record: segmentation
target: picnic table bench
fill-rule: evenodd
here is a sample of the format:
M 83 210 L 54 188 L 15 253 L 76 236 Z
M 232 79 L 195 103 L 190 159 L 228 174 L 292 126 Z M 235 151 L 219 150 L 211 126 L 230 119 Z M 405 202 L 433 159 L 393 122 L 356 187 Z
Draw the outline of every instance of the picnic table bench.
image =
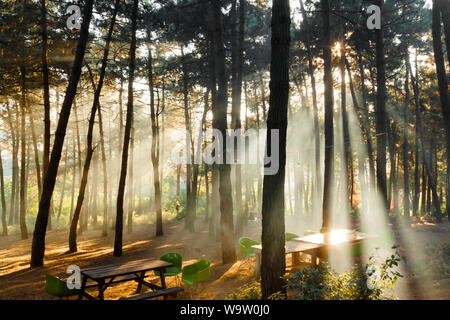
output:
M 164 270 L 169 267 L 173 266 L 173 264 L 162 260 L 143 259 L 133 261 L 102 266 L 89 268 L 81 270 L 82 282 L 78 300 L 82 300 L 83 298 L 104 300 L 104 291 L 109 288 L 109 285 L 129 281 L 136 281 L 138 284 L 136 293 L 140 293 L 143 285 L 155 290 L 151 293 L 158 293 L 153 296 L 164 296 L 165 299 L 170 294 L 172 294 L 176 291 L 170 290 L 166 287 L 164 275 Z M 148 272 L 154 270 L 159 271 L 161 286 L 157 285 L 144 280 Z M 87 293 L 86 288 L 98 287 L 98 296 L 97 298 Z M 87 285 L 89 279 L 97 284 L 91 285 Z
M 165 298 L 169 295 L 174 295 L 179 292 L 184 290 L 183 288 L 179 287 L 174 287 L 170 288 L 162 289 L 159 290 L 145 293 L 128 297 L 121 298 L 118 300 L 143 300 L 150 299 L 162 296 L 166 297 Z

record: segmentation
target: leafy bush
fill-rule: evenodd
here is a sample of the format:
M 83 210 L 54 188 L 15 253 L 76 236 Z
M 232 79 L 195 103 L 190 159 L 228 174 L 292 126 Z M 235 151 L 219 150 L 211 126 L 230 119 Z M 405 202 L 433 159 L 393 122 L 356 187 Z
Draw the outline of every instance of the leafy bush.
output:
M 296 300 L 366 300 L 397 299 L 394 291 L 398 278 L 403 277 L 397 270 L 400 260 L 400 255 L 398 254 L 397 247 L 393 247 L 394 253 L 385 259 L 380 260 L 378 256 L 371 256 L 368 263 L 365 267 L 356 264 L 350 272 L 340 274 L 331 269 L 327 263 L 323 263 L 316 269 L 308 268 L 298 272 L 284 276 L 289 298 Z M 238 288 L 237 292 L 231 294 L 226 297 L 227 300 L 257 300 L 261 299 L 261 286 L 259 282 L 253 282 Z M 269 298 L 272 300 L 287 299 L 286 295 L 279 292 L 274 294 Z
M 224 299 L 228 300 L 260 300 L 262 296 L 261 293 L 261 286 L 259 282 L 254 281 L 254 282 L 245 285 L 238 288 L 237 292 L 229 295 Z
M 305 269 L 301 271 L 285 277 L 286 283 L 286 289 L 290 290 L 294 295 L 293 299 L 298 300 L 364 300 L 395 299 L 394 288 L 397 282 L 398 278 L 403 276 L 396 269 L 401 258 L 396 250 L 395 253 L 381 262 L 375 256 L 369 257 L 369 262 L 364 268 L 359 265 L 355 265 L 351 271 L 346 273 L 340 274 L 331 269 L 327 263 L 323 263 L 316 269 Z

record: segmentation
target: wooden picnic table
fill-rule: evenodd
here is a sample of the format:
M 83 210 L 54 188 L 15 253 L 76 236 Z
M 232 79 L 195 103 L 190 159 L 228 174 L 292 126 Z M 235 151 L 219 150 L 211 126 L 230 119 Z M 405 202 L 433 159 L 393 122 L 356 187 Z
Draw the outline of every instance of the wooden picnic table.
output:
M 138 284 L 136 292 L 137 293 L 141 292 L 143 284 L 155 291 L 167 289 L 164 276 L 164 272 L 167 267 L 173 266 L 173 264 L 162 260 L 143 259 L 133 261 L 108 265 L 89 268 L 81 270 L 82 280 L 81 288 L 79 296 L 79 300 L 82 300 L 84 296 L 89 299 L 95 299 L 104 300 L 104 291 L 112 284 L 129 281 L 136 281 Z M 154 270 L 159 271 L 160 276 L 161 286 L 145 281 L 146 273 Z M 98 289 L 98 297 L 96 298 L 86 292 L 86 288 L 97 287 Z M 88 279 L 97 283 L 94 285 L 87 285 Z
M 311 255 L 311 263 L 313 267 L 317 267 L 317 250 L 324 245 L 300 241 L 288 241 L 285 245 L 285 254 L 292 254 L 292 262 L 294 266 L 300 262 L 300 253 L 305 253 Z M 255 253 L 256 258 L 255 265 L 255 275 L 256 279 L 259 279 L 261 267 L 261 261 L 262 245 L 255 245 L 250 248 L 253 248 Z
M 339 229 L 331 232 L 323 233 L 317 233 L 305 236 L 292 239 L 292 241 L 306 242 L 324 245 L 325 246 L 335 245 L 350 244 L 354 244 L 359 243 L 371 237 L 367 234 L 347 229 Z
M 327 233 L 317 233 L 302 237 L 295 238 L 290 241 L 286 242 L 285 249 L 285 254 L 292 254 L 292 261 L 294 266 L 300 262 L 300 253 L 310 254 L 312 267 L 317 267 L 317 258 L 323 256 L 322 251 L 327 250 L 332 246 L 349 245 L 354 245 L 375 237 L 370 235 L 352 230 L 344 229 L 340 229 Z M 255 245 L 251 247 L 254 249 L 256 257 L 255 266 L 255 275 L 256 279 L 259 279 L 261 267 L 261 259 L 262 245 Z

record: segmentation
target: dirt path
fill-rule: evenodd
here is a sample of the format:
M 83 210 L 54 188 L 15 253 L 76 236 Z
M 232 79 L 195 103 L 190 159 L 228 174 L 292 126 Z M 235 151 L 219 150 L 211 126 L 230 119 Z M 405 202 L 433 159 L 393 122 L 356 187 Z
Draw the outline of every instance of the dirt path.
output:
M 29 264 L 31 243 L 31 234 L 28 240 L 21 240 L 19 235 L 13 235 L 6 238 L 0 238 L 0 299 L 50 299 L 49 295 L 44 291 L 45 274 L 59 275 L 64 277 L 66 268 L 70 265 L 76 265 L 80 267 L 94 266 L 147 258 L 157 259 L 162 255 L 168 252 L 179 252 L 183 257 L 183 265 L 190 264 L 201 258 L 208 258 L 211 262 L 211 276 L 208 282 L 198 284 L 177 296 L 182 299 L 223 299 L 241 285 L 249 281 L 253 275 L 254 260 L 250 259 L 242 260 L 230 265 L 221 265 L 220 243 L 208 237 L 206 226 L 203 222 L 198 222 L 196 227 L 198 231 L 194 235 L 184 231 L 184 221 L 173 221 L 165 224 L 164 229 L 165 233 L 163 237 L 155 237 L 155 225 L 137 225 L 131 234 L 124 233 L 123 257 L 117 258 L 112 256 L 114 237 L 112 229 L 106 238 L 100 238 L 101 230 L 89 230 L 78 237 L 78 246 L 79 252 L 74 254 L 64 254 L 68 249 L 67 240 L 68 236 L 67 231 L 55 230 L 47 232 L 45 267 L 32 270 L 28 268 Z M 131 282 L 115 285 L 113 289 L 105 291 L 105 299 L 116 299 L 122 296 L 130 295 L 136 289 L 136 284 Z M 176 285 L 176 278 L 168 278 L 168 286 Z
M 254 270 L 254 258 L 248 259 L 240 255 L 239 261 L 234 264 L 222 265 L 220 243 L 208 237 L 207 227 L 205 223 L 201 221 L 197 222 L 196 233 L 184 232 L 184 221 L 172 221 L 165 224 L 163 237 L 155 237 L 155 225 L 135 225 L 132 234 L 124 233 L 123 256 L 119 258 L 113 257 L 112 250 L 114 239 L 113 231 L 109 230 L 108 237 L 100 238 L 101 230 L 90 230 L 81 235 L 78 240 L 79 252 L 74 254 L 64 254 L 68 249 L 67 241 L 68 235 L 67 230 L 54 230 L 48 232 L 45 267 L 31 270 L 28 267 L 30 257 L 31 237 L 26 240 L 20 240 L 20 235 L 13 235 L 6 238 L 0 238 L 0 299 L 52 299 L 44 290 L 45 274 L 60 275 L 64 277 L 66 268 L 70 265 L 76 265 L 80 267 L 97 266 L 125 261 L 149 258 L 156 258 L 168 252 L 179 252 L 183 257 L 183 265 L 190 264 L 201 258 L 208 258 L 211 262 L 211 276 L 209 281 L 195 285 L 178 295 L 177 299 L 223 299 L 239 287 L 253 280 Z M 414 234 L 420 235 L 420 242 L 428 239 L 432 241 L 449 242 L 448 224 L 445 232 L 435 232 L 441 227 L 431 226 L 420 226 L 414 230 Z M 137 283 L 129 282 L 116 285 L 111 289 L 105 292 L 105 299 L 114 299 L 133 294 Z M 426 298 L 450 299 L 449 281 L 432 286 L 432 294 Z M 259 222 L 251 221 L 245 235 L 258 240 L 260 229 Z M 168 279 L 168 286 L 178 285 L 174 277 Z

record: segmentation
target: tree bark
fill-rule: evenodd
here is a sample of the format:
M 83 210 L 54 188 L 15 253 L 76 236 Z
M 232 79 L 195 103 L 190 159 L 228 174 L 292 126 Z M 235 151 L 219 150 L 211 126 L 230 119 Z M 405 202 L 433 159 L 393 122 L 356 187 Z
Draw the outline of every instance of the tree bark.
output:
M 138 0 L 133 0 L 133 5 L 131 21 L 132 22 L 131 31 L 132 35 L 130 49 L 128 91 L 128 96 L 126 118 L 124 137 L 119 185 L 117 197 L 116 216 L 115 241 L 114 244 L 114 256 L 118 257 L 122 255 L 123 218 L 123 213 L 124 193 L 126 180 L 127 170 L 129 145 L 130 141 L 131 127 L 133 120 L 133 87 L 136 58 L 136 36 L 137 22 Z
M 441 30 L 439 4 L 439 0 L 433 0 L 432 19 L 432 31 L 434 55 L 439 88 L 440 99 L 446 134 L 447 160 L 447 167 L 450 167 L 450 102 L 448 92 L 448 85 L 445 67 L 444 57 L 441 39 Z M 450 221 L 450 199 L 447 199 L 447 216 Z M 448 22 L 449 17 L 447 15 L 443 20 Z M 450 177 L 447 175 L 447 185 L 450 181 Z M 446 34 L 448 42 L 450 35 Z M 449 45 L 447 41 L 447 50 Z M 444 4 L 442 1 L 442 9 Z M 442 13 L 444 17 L 444 11 Z M 448 29 L 447 25 L 446 32 Z
M 447 58 L 450 65 L 450 2 L 447 0 L 437 0 L 438 2 L 439 9 L 441 13 L 444 27 L 445 38 L 447 51 Z
M 330 9 L 328 0 L 321 0 L 321 4 L 323 25 L 323 49 L 324 71 L 325 97 L 325 167 L 324 182 L 323 205 L 323 213 L 322 230 L 325 231 L 331 227 L 330 222 L 331 203 L 334 169 L 334 143 L 333 120 L 333 89 L 332 66 L 330 24 Z
M 60 216 L 61 216 L 64 198 L 66 182 L 68 155 L 68 146 L 66 147 L 65 158 L 65 163 L 63 177 L 63 182 L 60 199 L 57 218 L 59 221 Z
M 75 59 L 69 81 L 55 134 L 55 138 L 50 160 L 43 184 L 43 191 L 40 200 L 38 214 L 36 220 L 32 245 L 30 267 L 38 267 L 43 265 L 45 246 L 45 238 L 51 201 L 52 196 L 54 189 L 56 178 L 68 122 L 70 115 L 72 104 L 77 90 L 78 82 L 80 78 L 82 65 L 89 33 L 89 27 L 92 14 L 93 0 L 86 0 L 83 15 L 83 21 L 80 32 L 80 36 L 76 51 Z
M 127 192 L 128 197 L 127 202 L 128 200 L 127 219 L 127 233 L 131 233 L 133 225 L 133 216 L 135 196 L 134 191 L 134 134 L 135 130 L 134 125 L 134 117 L 131 125 L 130 144 L 129 149 L 130 155 L 129 164 L 128 166 L 129 184 Z
M 221 2 L 218 0 L 213 0 L 213 7 L 215 51 L 215 55 L 216 75 L 218 84 L 218 88 L 216 102 L 213 108 L 213 127 L 219 130 L 223 138 L 223 143 L 221 151 L 221 156 L 223 164 L 218 165 L 219 177 L 220 213 L 221 211 L 220 222 L 220 228 L 222 252 L 222 264 L 233 263 L 237 260 L 235 242 L 233 216 L 233 209 L 232 205 L 233 201 L 230 175 L 231 169 L 230 165 L 226 163 L 226 155 L 227 115 L 227 85 L 225 69 L 225 51 L 223 37 Z
M 377 144 L 377 150 L 376 167 L 377 185 L 379 194 L 384 203 L 387 213 L 389 210 L 389 206 L 387 201 L 386 170 L 386 148 L 387 134 L 386 95 L 386 81 L 385 60 L 384 37 L 383 25 L 380 29 L 375 29 L 376 41 L 376 57 L 377 79 L 376 111 L 376 122 Z M 381 16 L 383 16 L 383 8 L 384 0 L 378 0 L 374 3 L 379 6 L 381 10 Z
M 241 108 L 242 82 L 243 54 L 245 7 L 245 0 L 240 0 L 239 11 L 239 33 L 236 30 L 237 19 L 234 19 L 233 27 L 232 58 L 232 111 L 231 128 L 235 130 L 241 130 L 241 116 L 240 118 Z M 242 179 L 241 166 L 239 163 L 234 165 L 235 179 L 235 204 L 237 220 L 236 231 L 236 237 L 242 236 L 243 228 L 242 194 Z M 235 160 L 239 160 L 241 156 L 238 152 L 237 143 L 241 143 L 240 142 L 241 137 L 239 135 L 238 141 L 234 145 L 234 154 Z M 262 86 L 263 98 L 264 96 L 264 91 L 261 72 L 260 77 Z M 234 17 L 238 16 L 235 12 Z M 237 0 L 235 0 L 234 5 L 236 4 Z
M 195 211 L 193 207 L 194 207 L 195 203 L 195 196 L 196 192 L 193 189 L 193 163 L 186 163 L 186 196 L 185 219 L 185 229 L 191 232 L 194 232 Z M 188 79 L 186 62 L 186 58 L 183 53 L 182 61 L 183 87 L 184 117 L 185 117 L 186 143 L 186 154 L 191 147 L 192 141 L 192 134 L 190 116 L 189 111 L 188 90 Z M 190 151 L 192 157 L 193 150 Z M 185 160 L 191 160 L 190 158 Z
M 41 195 L 42 189 L 42 185 L 40 165 L 39 158 L 39 153 L 37 145 L 37 137 L 36 135 L 34 122 L 32 110 L 31 106 L 30 106 L 28 111 L 29 115 L 32 138 L 34 154 L 35 165 L 37 178 L 37 183 L 39 196 Z
M 12 117 L 13 117 L 12 112 L 8 104 L 6 104 L 8 115 L 8 121 L 10 129 L 11 134 L 12 154 L 12 174 L 10 202 L 10 208 L 8 221 L 8 225 L 12 225 L 13 223 L 15 208 L 16 201 L 15 200 L 17 196 L 16 191 L 18 165 L 17 156 L 18 158 L 17 143 L 18 137 L 16 134 L 16 126 L 13 125 L 13 122 L 15 122 Z
M 321 156 L 320 143 L 320 137 L 318 111 L 318 107 L 316 86 L 316 82 L 314 72 L 313 58 L 309 34 L 310 29 L 304 6 L 302 0 L 300 2 L 300 3 L 303 20 L 305 24 L 305 28 L 307 33 L 307 40 L 305 44 L 307 50 L 308 64 L 308 71 L 310 79 L 312 91 L 313 104 L 314 122 L 314 130 L 315 152 L 315 171 L 317 175 L 315 185 L 315 191 L 316 195 L 319 195 L 322 189 L 321 180 L 321 175 L 319 174 L 321 166 L 320 163 Z
M 74 204 L 75 193 L 76 171 L 76 147 L 75 149 L 76 143 L 76 139 L 74 134 L 73 141 L 73 157 L 72 174 L 72 178 L 71 197 L 70 212 L 69 217 L 69 221 L 71 221 L 73 216 Z
M 350 178 L 349 171 L 353 171 L 352 165 L 351 154 L 350 138 L 348 125 L 347 102 L 347 96 L 346 92 L 347 88 L 345 76 L 345 60 L 346 62 L 345 53 L 345 26 L 342 26 L 341 36 L 342 40 L 341 47 L 340 67 L 341 83 L 341 112 L 343 132 L 343 153 L 344 175 L 345 180 L 344 189 L 345 200 L 344 205 L 344 211 L 349 213 L 349 204 L 352 205 L 351 200 L 349 203 L 349 194 Z
M 412 81 L 414 97 L 415 107 L 415 151 L 414 149 L 415 154 L 414 159 L 415 163 L 414 180 L 414 192 L 413 215 L 418 217 L 419 213 L 420 187 L 420 175 L 419 141 L 420 132 L 419 128 L 420 124 L 420 111 L 419 94 L 418 89 L 419 91 L 418 85 L 416 86 L 414 81 Z M 416 74 L 415 78 L 418 79 L 418 73 L 417 52 L 416 50 L 415 60 L 415 64 Z M 413 78 L 414 76 L 412 72 L 411 65 L 408 65 L 409 73 Z
M 98 112 L 99 130 L 101 146 L 102 165 L 103 177 L 103 212 L 102 233 L 102 237 L 107 237 L 108 214 L 109 205 L 108 188 L 108 181 L 107 170 L 106 155 L 104 137 L 103 121 L 100 103 L 98 106 Z
M 104 53 L 103 55 L 99 81 L 96 87 L 91 70 L 87 64 L 86 65 L 88 69 L 91 82 L 94 90 L 95 90 L 89 121 L 86 148 L 86 155 L 81 178 L 80 187 L 76 205 L 70 228 L 69 241 L 69 252 L 77 252 L 77 229 L 80 216 L 85 195 L 86 188 L 89 170 L 94 151 L 93 144 L 93 133 L 97 109 L 99 108 L 99 101 L 106 71 L 107 62 L 112 34 L 118 9 L 118 0 L 116 0 L 115 6 L 106 41 Z M 87 225 L 87 217 L 85 217 L 86 221 L 86 227 Z
M 410 212 L 410 201 L 409 197 L 410 193 L 409 176 L 409 114 L 410 100 L 409 77 L 409 73 L 410 67 L 408 47 L 407 45 L 405 52 L 406 53 L 405 60 L 406 65 L 405 88 L 405 96 L 404 119 L 404 135 L 403 158 L 404 182 L 404 216 L 409 220 Z
M 160 146 L 159 131 L 158 114 L 155 110 L 154 95 L 154 88 L 153 65 L 152 53 L 151 48 L 151 40 L 150 38 L 151 34 L 149 29 L 147 37 L 149 42 L 148 69 L 148 76 L 150 96 L 151 125 L 152 134 L 151 149 L 151 156 L 153 168 L 153 178 L 155 197 L 156 228 L 156 236 L 162 236 L 163 234 L 161 198 L 160 171 L 159 165 L 160 157 Z
M 209 229 L 209 237 L 214 239 L 218 241 L 220 240 L 220 234 L 218 220 L 220 209 L 219 182 L 218 164 L 212 164 L 211 169 L 211 212 L 208 229 Z M 209 31 L 209 44 L 210 44 L 208 53 L 209 55 L 208 63 L 209 65 L 209 84 L 211 92 L 211 98 L 213 116 L 216 109 L 217 98 L 216 100 L 217 92 L 216 67 L 215 58 L 215 43 L 213 36 L 213 31 L 214 27 L 213 25 Z
M 21 154 L 20 177 L 20 189 L 19 193 L 20 199 L 20 214 L 19 219 L 20 223 L 21 239 L 28 239 L 28 233 L 26 223 L 26 199 L 27 195 L 26 184 L 26 144 L 25 128 L 26 108 L 26 95 L 25 82 L 26 78 L 25 71 L 25 67 L 21 65 L 20 69 L 21 79 L 21 99 L 20 103 L 21 107 Z
M 41 0 L 41 25 L 42 47 L 41 55 L 42 63 L 43 84 L 44 98 L 44 140 L 43 163 L 43 175 L 42 179 L 44 180 L 46 175 L 49 163 L 50 149 L 50 104 L 49 81 L 48 61 L 47 54 L 47 19 L 46 0 Z
M 5 186 L 4 179 L 3 162 L 1 153 L 1 149 L 0 152 L 0 193 L 1 197 L 2 213 L 1 219 L 2 223 L 2 233 L 3 237 L 8 235 L 7 221 L 6 217 L 7 213 L 5 194 Z
M 274 0 L 272 10 L 272 21 L 271 58 L 270 73 L 271 77 L 270 86 L 270 105 L 267 122 L 266 154 L 271 154 L 271 130 L 279 130 L 279 170 L 275 175 L 264 175 L 262 213 L 262 247 L 261 282 L 262 298 L 267 299 L 276 292 L 285 292 L 282 277 L 285 273 L 285 199 L 284 195 L 285 181 L 287 118 L 289 94 L 289 60 L 290 38 L 290 8 L 288 0 Z

